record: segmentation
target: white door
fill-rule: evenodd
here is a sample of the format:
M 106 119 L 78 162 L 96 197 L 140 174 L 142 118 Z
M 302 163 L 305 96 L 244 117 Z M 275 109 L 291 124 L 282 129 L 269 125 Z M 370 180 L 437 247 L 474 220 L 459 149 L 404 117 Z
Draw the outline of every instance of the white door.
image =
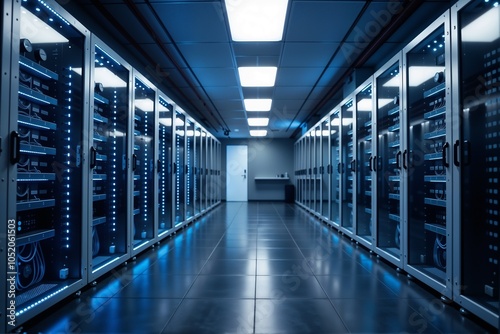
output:
M 228 145 L 226 153 L 226 173 L 227 177 L 226 182 L 226 201 L 248 201 L 248 180 L 247 176 L 248 166 L 248 147 L 245 145 Z

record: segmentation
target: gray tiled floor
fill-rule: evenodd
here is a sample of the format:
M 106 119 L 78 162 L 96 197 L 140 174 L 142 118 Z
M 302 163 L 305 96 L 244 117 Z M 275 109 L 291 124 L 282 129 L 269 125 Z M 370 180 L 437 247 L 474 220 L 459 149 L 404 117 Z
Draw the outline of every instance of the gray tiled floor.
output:
M 80 299 L 71 300 L 50 310 L 25 327 L 26 332 L 62 333 L 316 333 L 486 333 L 492 329 L 461 315 L 453 306 L 442 304 L 437 296 L 369 253 L 314 219 L 297 207 L 286 203 L 251 202 L 247 203 L 223 203 L 213 211 L 158 247 L 144 253 L 126 267 L 120 267 L 93 287 L 83 292 Z

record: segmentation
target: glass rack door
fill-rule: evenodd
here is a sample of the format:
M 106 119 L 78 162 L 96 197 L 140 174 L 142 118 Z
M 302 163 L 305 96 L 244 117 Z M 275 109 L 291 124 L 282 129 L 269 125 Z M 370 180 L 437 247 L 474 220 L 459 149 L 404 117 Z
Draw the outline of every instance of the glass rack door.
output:
M 311 209 L 311 192 L 312 186 L 311 188 L 312 168 L 312 161 L 311 132 L 308 132 L 304 138 L 305 148 L 305 168 L 306 172 L 305 179 L 305 204 L 306 208 Z
M 465 309 L 475 314 L 494 326 L 499 326 L 499 311 L 500 213 L 499 205 L 500 199 L 500 158 L 500 92 L 499 88 L 500 76 L 499 65 L 500 59 L 500 31 L 494 27 L 500 26 L 500 8 L 497 2 L 480 1 L 476 0 L 468 2 L 462 1 L 456 7 L 456 11 L 452 19 L 453 25 L 458 27 L 454 41 L 453 54 L 459 55 L 458 64 L 453 73 L 454 80 L 454 105 L 458 106 L 459 118 L 461 122 L 455 129 L 456 139 L 453 143 L 453 164 L 455 185 L 454 192 L 456 196 L 454 203 L 456 224 L 454 241 L 456 245 L 454 269 L 458 274 L 454 284 L 458 287 L 455 292 L 455 300 Z
M 319 125 L 311 132 L 313 135 L 313 170 L 313 189 L 314 199 L 313 212 L 320 214 L 321 212 L 321 176 L 320 172 L 321 158 L 321 125 Z
M 201 168 L 202 146 L 202 132 L 200 127 L 196 126 L 195 129 L 195 148 L 193 162 L 194 160 L 193 173 L 193 184 L 194 188 L 193 193 L 193 199 L 195 207 L 195 215 L 201 214 L 201 203 L 200 199 L 201 193 Z
M 422 274 L 422 280 L 438 289 L 445 295 L 450 295 L 449 289 L 443 289 L 450 280 L 451 273 L 450 266 L 451 252 L 446 250 L 452 241 L 448 236 L 451 230 L 448 220 L 447 208 L 451 207 L 451 193 L 449 188 L 449 149 L 448 118 L 449 90 L 447 86 L 450 76 L 449 69 L 446 69 L 448 53 L 446 51 L 449 46 L 448 32 L 445 26 L 446 21 L 438 26 L 432 24 L 422 35 L 416 45 L 410 44 L 405 53 L 406 60 L 407 88 L 407 133 L 408 143 L 407 148 L 403 153 L 403 166 L 407 171 L 408 187 L 405 192 L 409 195 L 407 208 L 408 228 L 407 260 L 413 275 Z
M 352 99 L 344 104 L 341 108 L 341 146 L 342 144 L 341 156 L 340 171 L 342 175 L 341 188 L 342 213 L 341 222 L 341 226 L 353 233 L 353 194 L 354 190 L 353 186 L 355 167 L 354 147 L 353 136 L 354 132 L 353 128 L 354 124 L 353 119 L 354 103 Z
M 207 134 L 205 130 L 202 130 L 201 135 L 201 145 L 202 151 L 200 169 L 200 182 L 201 180 L 200 194 L 201 210 L 204 211 L 207 209 L 207 183 L 206 185 L 207 179 L 207 141 Z
M 180 112 L 176 111 L 175 124 L 175 157 L 174 164 L 175 186 L 175 222 L 174 220 L 175 225 L 183 223 L 185 219 L 185 144 L 185 116 Z
M 82 166 L 84 162 L 81 158 L 87 148 L 84 135 L 84 119 L 88 114 L 84 108 L 89 97 L 85 84 L 89 73 L 84 56 L 89 38 L 82 27 L 70 23 L 64 14 L 49 6 L 42 6 L 39 1 L 10 2 L 19 12 L 19 20 L 14 22 L 13 43 L 15 64 L 8 64 L 14 69 L 12 87 L 18 91 L 12 105 L 11 115 L 18 118 L 9 141 L 12 145 L 10 156 L 13 167 L 10 188 L 16 191 L 9 194 L 9 208 L 16 211 L 7 213 L 15 220 L 15 265 L 8 270 L 15 273 L 15 297 L 9 297 L 8 303 L 15 303 L 16 325 L 20 324 L 83 286 L 84 261 L 88 257 L 82 252 L 85 233 L 82 217 L 87 217 L 87 211 L 82 212 L 83 174 Z
M 376 246 L 382 256 L 402 268 L 401 196 L 402 192 L 401 163 L 402 154 L 400 133 L 401 125 L 401 116 L 400 100 L 402 84 L 400 53 L 376 74 L 376 105 L 377 131 L 376 144 L 377 150 L 376 154 L 378 162 L 376 174 L 376 216 Z
M 142 79 L 135 77 L 134 94 L 134 131 L 132 165 L 134 186 L 133 187 L 133 214 L 132 239 L 133 250 L 137 252 L 139 248 L 148 244 L 155 238 L 154 223 L 155 208 L 154 199 L 154 190 L 155 186 L 154 175 L 155 162 L 154 153 L 155 147 L 154 143 L 155 133 L 155 99 L 156 93 L 154 89 Z
M 340 223 L 340 200 L 341 196 L 340 187 L 340 179 L 342 168 L 341 168 L 340 145 L 340 110 L 335 110 L 330 116 L 330 163 L 328 167 L 328 171 L 330 175 L 331 184 L 330 187 L 330 220 L 333 224 L 338 226 Z
M 357 144 L 355 169 L 356 179 L 356 235 L 365 240 L 370 244 L 372 243 L 372 171 L 377 169 L 377 158 L 374 158 L 372 152 L 372 115 L 373 111 L 372 88 L 371 83 L 356 94 L 356 144 Z
M 330 133 L 329 118 L 328 118 L 322 122 L 321 127 L 321 139 L 322 137 L 321 146 L 321 164 L 319 173 L 321 178 L 321 206 L 322 210 L 321 214 L 324 218 L 329 216 L 329 185 L 330 185 L 328 169 L 329 163 L 329 154 L 330 146 L 329 141 Z
M 161 235 L 173 227 L 172 222 L 172 130 L 173 106 L 167 102 L 164 98 L 160 96 L 158 110 L 159 117 L 158 126 L 158 159 L 157 163 L 158 183 L 158 235 Z
M 186 165 L 185 169 L 186 185 L 185 191 L 186 211 L 186 220 L 188 220 L 194 216 L 194 177 L 193 173 L 194 169 L 194 162 L 195 156 L 194 152 L 195 146 L 195 126 L 194 122 L 190 120 L 186 120 L 186 134 L 185 138 L 186 142 Z
M 127 155 L 128 149 L 129 99 L 129 70 L 117 61 L 117 57 L 111 57 L 111 51 L 106 51 L 100 45 L 96 45 L 94 51 L 93 84 L 94 82 L 92 124 L 91 131 L 92 144 L 90 148 L 90 162 L 92 185 L 91 207 L 92 217 L 91 229 L 88 233 L 91 237 L 90 250 L 92 280 L 96 272 L 110 263 L 116 263 L 118 258 L 128 253 L 128 218 L 127 207 L 128 183 Z

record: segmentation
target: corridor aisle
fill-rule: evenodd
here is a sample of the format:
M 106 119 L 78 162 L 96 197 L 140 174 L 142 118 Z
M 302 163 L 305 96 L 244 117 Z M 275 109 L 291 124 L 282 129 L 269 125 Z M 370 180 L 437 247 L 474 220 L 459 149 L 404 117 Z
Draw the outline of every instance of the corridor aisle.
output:
M 96 286 L 86 289 L 80 296 L 50 310 L 23 329 L 30 333 L 223 333 L 403 333 L 486 333 L 492 329 L 460 315 L 453 306 L 442 304 L 438 295 L 433 294 L 350 240 L 315 219 L 297 206 L 280 202 L 223 202 L 220 206 L 158 246 L 147 251 L 98 282 Z

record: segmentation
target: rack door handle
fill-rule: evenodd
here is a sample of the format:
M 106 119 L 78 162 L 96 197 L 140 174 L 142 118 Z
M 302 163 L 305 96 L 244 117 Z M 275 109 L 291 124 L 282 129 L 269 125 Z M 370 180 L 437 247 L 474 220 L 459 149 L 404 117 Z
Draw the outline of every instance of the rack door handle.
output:
M 175 163 L 173 163 L 172 167 L 173 165 L 173 174 L 176 174 L 177 172 L 177 164 Z
M 376 155 L 373 159 L 373 171 L 377 171 L 377 157 Z
M 352 172 L 355 172 L 356 171 L 355 160 L 356 159 L 353 159 L 350 164 L 350 168 Z
M 339 162 L 337 166 L 337 170 L 339 174 L 343 173 L 341 171 L 341 163 Z
M 370 156 L 369 159 L 369 170 L 372 171 L 373 171 L 372 163 L 373 159 L 373 156 Z
M 14 164 L 18 163 L 20 160 L 20 137 L 18 132 L 12 130 L 11 135 L 11 159 L 11 163 Z
M 471 148 L 470 143 L 468 140 L 464 140 L 463 143 L 463 147 L 461 151 L 461 156 L 462 164 L 465 165 L 469 165 L 470 163 Z
M 460 141 L 458 140 L 456 140 L 453 146 L 453 151 L 454 155 L 453 159 L 454 161 L 454 165 L 458 167 L 460 166 L 459 155 L 459 151 Z
M 97 151 L 95 147 L 91 146 L 90 151 L 90 169 L 94 169 L 96 167 L 97 161 Z
M 447 168 L 449 167 L 449 163 L 447 159 L 447 151 L 449 147 L 450 146 L 448 142 L 446 142 L 443 144 L 442 151 L 442 160 L 443 166 Z
M 396 168 L 400 170 L 401 170 L 401 158 L 402 152 L 400 151 L 398 151 L 396 155 Z
M 134 172 L 137 168 L 137 162 L 138 164 L 137 156 L 138 155 L 134 154 L 132 156 L 132 169 Z
M 405 151 L 402 154 L 403 163 L 403 167 L 404 169 L 408 169 L 407 158 L 408 154 L 407 150 L 403 150 Z
M 162 164 L 160 159 L 158 159 L 157 162 L 157 173 L 160 173 L 162 170 Z

